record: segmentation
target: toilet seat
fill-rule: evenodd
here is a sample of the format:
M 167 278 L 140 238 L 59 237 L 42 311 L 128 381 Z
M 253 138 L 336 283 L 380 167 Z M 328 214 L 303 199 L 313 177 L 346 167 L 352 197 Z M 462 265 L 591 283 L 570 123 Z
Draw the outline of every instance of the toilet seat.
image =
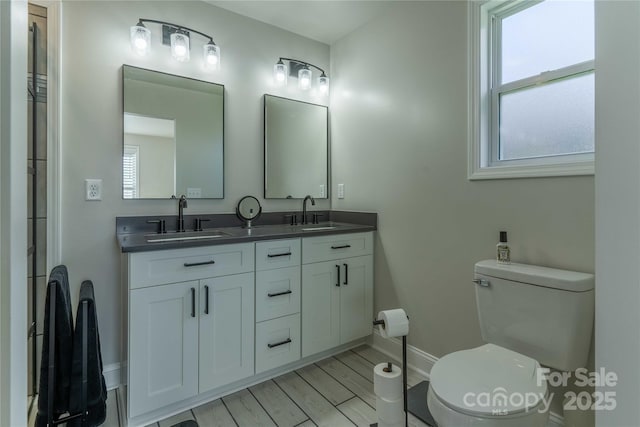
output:
M 487 344 L 477 348 L 451 353 L 438 360 L 432 368 L 430 378 L 432 391 L 442 403 L 459 412 L 482 417 L 491 417 L 499 415 L 513 415 L 524 412 L 538 405 L 547 394 L 546 380 L 538 381 L 539 362 L 521 354 L 493 344 Z

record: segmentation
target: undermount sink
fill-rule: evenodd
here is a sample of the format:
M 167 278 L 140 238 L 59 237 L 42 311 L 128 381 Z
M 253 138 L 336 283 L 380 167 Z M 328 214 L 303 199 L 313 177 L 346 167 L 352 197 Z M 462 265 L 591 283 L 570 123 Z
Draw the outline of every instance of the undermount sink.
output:
M 147 243 L 171 242 L 176 241 L 183 241 L 196 240 L 211 239 L 229 236 L 229 234 L 221 231 L 215 230 L 210 231 L 197 232 L 183 233 L 159 234 L 147 235 Z
M 315 227 L 308 227 L 302 228 L 302 231 L 312 231 L 331 230 L 337 228 L 336 226 L 319 226 Z

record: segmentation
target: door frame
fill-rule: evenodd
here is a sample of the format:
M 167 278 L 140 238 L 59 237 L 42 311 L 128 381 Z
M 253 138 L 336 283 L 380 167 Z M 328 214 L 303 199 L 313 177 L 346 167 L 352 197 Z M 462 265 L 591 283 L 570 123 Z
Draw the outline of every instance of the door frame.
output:
M 27 2 L 17 0 L 0 1 L 0 42 L 2 46 L 0 60 L 0 241 L 0 425 L 27 425 L 27 229 L 27 175 L 25 170 L 27 155 L 27 101 L 26 90 L 28 42 L 27 33 Z

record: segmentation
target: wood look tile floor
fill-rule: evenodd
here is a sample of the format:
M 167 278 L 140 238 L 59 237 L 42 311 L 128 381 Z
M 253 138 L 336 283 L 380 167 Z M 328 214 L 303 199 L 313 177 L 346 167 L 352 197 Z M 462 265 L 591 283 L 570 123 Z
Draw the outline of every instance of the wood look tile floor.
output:
M 377 421 L 375 409 L 375 395 L 373 391 L 373 368 L 375 364 L 390 361 L 389 357 L 370 347 L 364 345 L 240 391 L 151 425 L 153 427 L 169 427 L 186 420 L 196 420 L 200 427 L 274 427 L 306 427 L 317 426 L 322 427 L 361 426 L 366 427 Z M 120 427 L 119 420 L 121 411 L 117 404 L 116 391 L 109 391 L 106 427 Z M 409 369 L 408 382 L 410 387 L 427 378 Z M 427 427 L 424 423 L 409 414 L 409 425 L 413 427 Z

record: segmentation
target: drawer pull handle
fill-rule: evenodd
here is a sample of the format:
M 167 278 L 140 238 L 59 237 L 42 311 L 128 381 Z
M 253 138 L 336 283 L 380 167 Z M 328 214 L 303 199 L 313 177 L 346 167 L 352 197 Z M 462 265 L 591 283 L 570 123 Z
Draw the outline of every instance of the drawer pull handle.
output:
M 337 275 L 337 281 L 335 286 L 339 287 L 340 285 L 340 266 L 338 265 L 336 265 Z
M 191 317 L 194 318 L 196 317 L 195 308 L 195 288 L 191 288 L 192 305 L 191 306 Z
M 209 286 L 207 285 L 204 286 L 205 292 L 205 314 L 209 315 Z
M 346 285 L 348 285 L 348 264 L 344 263 L 346 264 L 343 264 L 345 268 L 345 279 L 343 284 Z
M 331 246 L 331 249 L 340 249 L 349 248 L 352 246 L 348 244 L 345 245 L 337 246 Z
M 287 253 L 273 254 L 268 254 L 267 256 L 270 258 L 280 257 L 285 256 L 289 256 L 293 254 L 290 252 L 285 252 Z
M 293 341 L 289 338 L 286 339 L 286 340 L 273 344 L 267 344 L 268 348 L 272 348 L 280 346 L 286 344 L 290 343 Z
M 276 293 L 267 293 L 268 297 L 275 297 L 290 294 L 293 292 L 290 290 L 286 290 L 288 291 L 284 291 Z
M 206 265 L 215 264 L 215 262 L 214 260 L 210 260 L 210 261 L 199 262 L 189 263 L 184 263 L 184 267 L 189 267 Z

